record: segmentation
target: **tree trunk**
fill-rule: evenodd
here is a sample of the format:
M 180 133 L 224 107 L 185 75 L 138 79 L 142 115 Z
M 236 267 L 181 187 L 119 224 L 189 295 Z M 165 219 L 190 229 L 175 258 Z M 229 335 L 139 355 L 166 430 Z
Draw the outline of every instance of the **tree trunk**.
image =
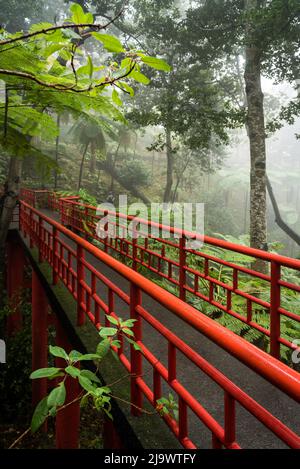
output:
M 114 172 L 116 168 L 116 165 L 118 157 L 120 147 L 120 143 L 119 143 L 115 154 L 113 159 L 112 157 L 111 160 L 111 164 L 113 171 Z M 112 192 L 114 192 L 114 177 L 115 176 L 111 175 L 111 179 L 110 190 Z
M 247 124 L 249 135 L 251 163 L 250 190 L 250 240 L 252 248 L 265 249 L 267 241 L 266 204 L 266 156 L 264 106 L 264 98 L 261 85 L 261 55 L 262 51 L 256 43 L 255 32 L 249 24 L 248 43 L 246 50 L 245 81 L 248 110 L 247 120 Z M 258 6 L 257 0 L 247 0 L 247 9 L 250 10 Z
M 100 162 L 100 168 L 109 174 L 123 187 L 127 190 L 134 196 L 143 201 L 146 205 L 150 205 L 151 201 L 142 193 L 135 187 L 132 186 L 132 184 L 126 184 L 126 183 L 119 175 L 116 169 L 107 161 L 103 162 Z
M 55 160 L 57 165 L 58 165 L 59 155 L 59 139 L 60 137 L 59 132 L 56 138 L 55 153 Z M 57 169 L 55 169 L 54 180 L 54 188 L 56 191 L 58 184 L 58 174 Z M 58 113 L 57 118 L 57 126 L 60 133 L 60 116 Z
M 88 148 L 89 144 L 87 143 L 84 150 L 82 157 L 81 163 L 80 165 L 80 169 L 78 181 L 78 192 L 80 191 L 81 187 L 83 174 L 85 158 Z
M 174 154 L 172 149 L 171 132 L 169 129 L 166 129 L 166 141 L 167 163 L 167 178 L 165 190 L 163 199 L 164 203 L 167 203 L 171 201 L 172 189 L 173 183 L 174 161 Z
M 0 295 L 3 299 L 3 292 L 5 284 L 5 252 L 6 240 L 9 227 L 13 214 L 14 209 L 17 203 L 19 195 L 21 177 L 23 160 L 15 157 L 11 157 L 9 169 L 8 179 L 5 185 L 4 193 L 1 200 L 0 211 Z

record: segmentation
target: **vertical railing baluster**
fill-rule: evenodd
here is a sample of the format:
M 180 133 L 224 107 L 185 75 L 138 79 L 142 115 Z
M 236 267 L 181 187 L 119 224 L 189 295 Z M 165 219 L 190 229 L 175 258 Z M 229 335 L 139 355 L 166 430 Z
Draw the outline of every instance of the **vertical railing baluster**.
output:
M 216 450 L 222 449 L 223 445 L 222 444 L 215 434 L 212 434 L 212 448 L 214 449 L 218 449 Z
M 53 279 L 53 285 L 57 285 L 59 276 L 58 275 L 58 251 L 57 253 L 58 247 L 58 240 L 57 227 L 56 229 L 53 225 L 53 230 L 52 234 L 53 240 L 53 261 L 52 259 L 53 276 L 52 281 Z
M 224 397 L 224 422 L 225 444 L 226 447 L 230 446 L 236 439 L 236 407 L 234 398 L 227 392 L 225 392 Z
M 112 289 L 109 288 L 108 293 L 108 314 L 111 315 L 114 313 L 115 307 L 114 297 L 114 293 Z M 106 316 L 105 319 L 105 325 L 108 326 L 109 326 L 110 322 L 108 320 Z
M 137 246 L 138 241 L 137 237 L 136 226 L 134 222 L 134 226 L 132 240 L 132 250 L 133 262 L 132 266 L 133 270 L 137 271 L 137 251 L 138 253 Z
M 179 398 L 179 440 L 181 441 L 188 437 L 188 423 L 187 406 L 185 402 L 182 398 Z
M 83 226 L 84 232 L 84 236 L 85 240 L 88 240 L 89 235 L 87 230 L 89 229 L 88 220 L 88 207 L 85 207 L 85 226 Z
M 153 371 L 153 404 L 156 408 L 157 403 L 157 399 L 158 401 L 160 399 L 162 395 L 161 378 L 161 377 L 158 371 L 154 368 Z
M 131 413 L 136 416 L 140 416 L 141 412 L 143 397 L 142 392 L 137 383 L 138 377 L 142 376 L 142 353 L 135 349 L 133 345 L 130 346 L 131 352 L 130 356 L 131 366 Z M 141 305 L 141 291 L 136 285 L 132 283 L 130 289 L 130 318 L 137 320 L 134 324 L 133 330 L 134 334 L 134 340 L 138 342 L 142 340 L 142 330 L 141 319 L 139 315 L 136 310 L 137 306 Z
M 32 249 L 34 244 L 33 239 L 33 213 L 31 209 L 30 208 L 29 223 L 29 234 L 30 244 L 30 248 Z
M 280 320 L 280 315 L 279 311 L 281 300 L 281 289 L 279 284 L 281 276 L 281 268 L 280 264 L 275 261 L 271 261 L 271 285 L 270 308 L 270 354 L 274 357 L 280 359 L 280 331 L 281 327 Z
M 39 261 L 40 263 L 43 262 L 43 220 L 39 215 L 38 220 L 38 234 L 39 238 L 38 243 L 39 257 Z
M 186 263 L 186 239 L 183 232 L 182 236 L 179 241 L 179 296 L 182 301 L 186 301 L 186 292 L 185 288 L 186 280 L 186 271 L 185 267 Z
M 84 248 L 80 245 L 78 243 L 77 248 L 77 326 L 81 326 L 85 324 L 85 315 L 84 311 L 82 307 L 82 303 L 84 302 L 84 289 L 82 285 L 82 283 L 84 280 L 85 276 L 85 272 L 84 265 L 82 261 L 84 258 Z

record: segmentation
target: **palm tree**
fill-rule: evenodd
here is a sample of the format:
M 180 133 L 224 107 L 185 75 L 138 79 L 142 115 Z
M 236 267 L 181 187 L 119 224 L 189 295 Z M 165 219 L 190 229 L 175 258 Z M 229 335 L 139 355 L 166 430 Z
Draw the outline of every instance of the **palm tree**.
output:
M 77 140 L 81 145 L 82 149 L 82 155 L 77 186 L 78 192 L 81 188 L 84 169 L 84 165 L 87 152 L 90 146 L 91 155 L 90 166 L 90 171 L 94 172 L 96 168 L 96 162 L 97 150 L 104 154 L 106 153 L 106 145 L 104 133 L 99 122 L 95 119 L 85 117 L 80 119 L 72 128 L 70 132 L 74 135 Z

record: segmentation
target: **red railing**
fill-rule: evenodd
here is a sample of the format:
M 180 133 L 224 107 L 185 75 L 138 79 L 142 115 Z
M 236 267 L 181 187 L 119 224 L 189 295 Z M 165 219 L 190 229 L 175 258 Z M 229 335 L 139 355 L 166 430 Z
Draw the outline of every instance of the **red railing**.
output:
M 109 220 L 109 228 L 114 231 L 114 237 L 102 237 L 96 228 L 103 217 L 107 215 L 114 217 L 115 213 L 77 202 L 78 197 L 58 198 L 49 191 L 48 200 L 48 207 L 59 211 L 63 224 L 80 233 L 87 239 L 96 241 L 106 252 L 115 253 L 127 259 L 134 270 L 144 269 L 164 280 L 182 300 L 187 301 L 203 312 L 209 304 L 212 317 L 225 314 L 224 326 L 238 330 L 238 333 L 258 344 L 277 358 L 284 356 L 286 362 L 291 362 L 291 353 L 298 348 L 295 340 L 300 337 L 300 261 L 205 236 L 201 237 L 194 233 L 178 230 L 146 220 L 138 219 L 140 225 L 139 234 L 144 234 L 145 238 L 137 240 L 126 235 L 129 226 L 135 218 L 121 213 L 117 214 L 115 220 Z M 189 239 L 198 239 L 205 244 L 201 250 L 189 249 L 188 244 Z M 265 261 L 265 274 L 253 269 L 253 261 L 258 259 Z M 235 319 L 236 324 L 226 324 L 226 316 Z M 161 236 L 162 231 L 170 232 L 170 238 L 166 239 Z M 23 198 L 31 205 L 33 196 Z M 261 341 L 262 336 L 266 341 Z
M 131 393 L 132 413 L 139 416 L 143 394 L 155 408 L 157 400 L 162 396 L 162 381 L 178 396 L 179 408 L 178 422 L 168 415 L 163 418 L 185 448 L 196 448 L 195 443 L 189 433 L 190 409 L 211 433 L 214 448 L 224 447 L 234 449 L 240 448 L 236 438 L 236 426 L 237 422 L 236 403 L 245 409 L 283 442 L 292 448 L 300 448 L 300 437 L 248 394 L 229 379 L 199 353 L 168 328 L 154 315 L 155 305 L 152 312 L 145 305 L 147 297 L 164 308 L 172 315 L 182 320 L 182 326 L 199 333 L 205 336 L 214 344 L 221 348 L 228 357 L 232 356 L 265 379 L 295 401 L 300 403 L 300 374 L 225 328 L 176 297 L 88 242 L 26 203 L 21 202 L 20 225 L 23 235 L 29 238 L 30 246 L 38 249 L 40 261 L 46 261 L 52 268 L 54 285 L 60 280 L 76 300 L 78 325 L 83 325 L 87 316 L 98 329 L 107 322 L 105 315 L 110 314 L 125 317 L 127 307 L 129 316 L 136 320 L 134 328 L 135 340 L 142 349 L 142 353 L 131 346 L 129 351 L 120 336 L 121 349 L 114 348 L 121 361 L 131 375 Z M 223 425 L 209 412 L 202 406 L 198 393 L 196 398 L 191 385 L 183 384 L 178 363 L 181 355 L 212 380 L 223 392 L 224 406 L 224 420 Z M 141 330 L 150 326 L 160 338 L 151 345 L 148 344 L 147 335 L 143 338 Z M 126 281 L 126 288 L 116 284 L 103 271 L 103 266 L 118 274 L 119 278 Z M 157 346 L 162 340 L 166 341 L 168 351 L 166 360 L 162 360 L 157 352 Z M 153 376 L 152 384 L 147 377 L 144 362 L 151 366 Z
M 20 199 L 26 202 L 32 206 L 36 208 L 48 208 L 49 210 L 58 211 L 60 210 L 60 204 L 64 201 L 74 201 L 78 202 L 81 198 L 78 196 L 63 196 L 59 194 L 54 191 L 44 190 L 39 190 L 23 188 L 20 191 Z
M 69 200 L 62 200 L 59 209 L 62 223 L 83 235 L 87 239 L 94 239 L 97 243 L 101 243 L 105 252 L 114 252 L 127 258 L 135 271 L 140 266 L 163 279 L 172 287 L 176 287 L 179 298 L 194 304 L 201 311 L 205 310 L 205 305 L 209 304 L 214 308 L 213 315 L 217 312 L 222 312 L 240 322 L 239 332 L 247 337 L 247 330 L 253 330 L 266 339 L 264 346 L 276 359 L 281 357 L 281 345 L 292 351 L 298 347 L 293 340 L 300 337 L 300 261 L 205 236 L 204 238 L 193 233 L 178 230 L 149 221 L 138 219 L 140 224 L 144 229 L 145 238 L 137 240 L 126 236 L 125 231 L 135 218 L 119 213 L 116 217 L 116 221 L 109 221 L 110 228 L 114 231 L 114 236 L 102 238 L 96 227 L 100 220 L 107 215 L 114 217 L 114 213 Z M 197 250 L 188 248 L 188 240 L 197 238 L 204 243 L 203 249 Z M 265 274 L 253 269 L 253 261 L 258 259 L 265 261 Z M 166 239 L 158 234 L 152 235 L 153 229 L 159 233 L 169 230 L 171 239 Z M 175 239 L 174 234 L 182 237 Z M 143 234 L 143 229 L 138 232 Z

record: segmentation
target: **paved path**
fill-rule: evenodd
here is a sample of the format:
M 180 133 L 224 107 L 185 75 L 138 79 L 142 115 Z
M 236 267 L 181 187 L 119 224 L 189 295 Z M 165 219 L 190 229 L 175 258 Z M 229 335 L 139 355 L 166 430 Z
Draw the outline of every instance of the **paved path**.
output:
M 143 307 L 189 345 L 198 353 L 221 371 L 238 386 L 261 404 L 274 415 L 296 432 L 300 434 L 300 407 L 291 399 L 216 345 L 200 333 L 192 328 L 152 299 L 143 294 Z M 223 426 L 223 404 L 224 400 L 223 391 L 209 378 L 183 356 L 178 353 L 177 365 L 178 379 L 212 415 Z M 237 403 L 237 441 L 244 448 L 286 448 L 282 442 Z M 143 321 L 143 342 L 156 357 L 167 367 L 167 341 L 156 331 Z M 201 448 L 211 448 L 211 434 L 203 424 L 190 412 L 189 419 L 190 438 Z M 102 263 L 87 255 L 86 259 L 103 274 L 125 292 L 129 294 L 129 284 L 125 279 Z M 115 296 L 115 313 L 124 318 L 129 317 L 128 306 Z M 144 359 L 145 379 L 152 388 L 152 372 Z M 107 287 L 98 284 L 97 291 L 98 295 L 107 301 Z M 59 221 L 58 214 L 44 210 L 45 214 Z M 168 396 L 169 390 L 167 384 L 163 389 L 163 394 Z M 64 237 L 64 241 L 72 247 L 71 241 Z

